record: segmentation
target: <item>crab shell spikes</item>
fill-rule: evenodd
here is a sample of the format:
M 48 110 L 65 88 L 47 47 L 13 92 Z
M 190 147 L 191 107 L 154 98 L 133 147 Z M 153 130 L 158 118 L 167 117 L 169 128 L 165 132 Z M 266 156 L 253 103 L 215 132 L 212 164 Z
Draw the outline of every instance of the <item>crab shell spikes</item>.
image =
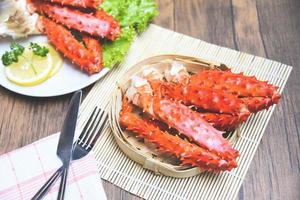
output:
M 31 0 L 30 3 L 34 9 L 34 11 L 39 13 L 45 15 L 50 18 L 54 21 L 58 23 L 68 27 L 79 31 L 85 33 L 95 36 L 101 37 L 101 38 L 105 37 L 111 40 L 114 40 L 120 36 L 121 32 L 120 26 L 118 22 L 111 16 L 106 13 L 102 10 L 98 10 L 95 14 L 81 12 L 80 10 L 73 8 L 65 7 L 47 2 L 43 2 L 35 0 Z
M 239 97 L 268 97 L 278 100 L 280 96 L 277 91 L 277 87 L 271 84 L 266 81 L 261 81 L 257 79 L 253 76 L 246 76 L 241 73 L 237 74 L 230 71 L 206 70 L 205 70 L 191 76 L 190 80 L 191 84 L 198 85 L 206 85 L 211 87 L 214 89 L 219 89 L 221 88 Z
M 143 119 L 138 115 L 133 113 L 133 105 L 129 103 L 125 97 L 122 104 L 122 110 L 120 113 L 120 124 L 127 129 L 125 130 L 131 131 L 135 133 L 137 138 L 143 138 L 146 142 L 154 144 L 156 147 L 158 152 L 171 154 L 177 157 L 181 161 L 181 165 L 184 165 L 198 167 L 204 170 L 217 172 L 224 171 L 229 171 L 238 166 L 235 160 L 226 161 L 220 158 L 219 156 L 185 140 L 184 140 L 177 136 L 172 135 L 159 129 L 156 124 L 148 120 Z
M 88 8 L 97 9 L 97 7 L 103 2 L 100 0 L 48 0 L 46 1 L 51 1 L 51 2 L 60 4 L 61 5 L 66 5 L 82 8 Z
M 188 106 L 193 105 L 201 109 L 212 112 L 228 114 L 238 116 L 243 122 L 247 119 L 250 114 L 248 110 L 246 105 L 237 97 L 224 91 L 215 89 L 214 90 L 207 86 L 201 86 L 201 87 L 193 85 L 185 85 L 173 83 L 162 83 L 161 88 L 162 97 L 163 96 L 177 100 Z
M 131 93 L 126 92 L 125 96 L 126 96 L 132 99 L 133 104 L 143 109 L 149 115 L 154 118 L 162 121 L 170 127 L 174 128 L 183 134 L 188 138 L 193 141 L 200 146 L 210 151 L 220 154 L 221 158 L 229 161 L 236 158 L 239 154 L 236 150 L 232 148 L 228 141 L 222 137 L 222 132 L 215 129 L 208 123 L 202 119 L 200 113 L 192 110 L 188 107 L 180 103 L 166 98 L 162 98 L 160 94 L 160 87 L 161 81 L 157 80 L 149 80 L 149 82 L 145 79 L 134 77 L 129 88 L 130 91 L 135 91 L 136 93 L 132 95 L 127 95 Z M 134 90 L 130 88 L 134 86 Z M 138 79 L 138 84 L 135 83 Z M 146 80 L 148 84 L 143 81 Z
M 87 48 L 80 42 L 77 41 L 71 33 L 71 32 L 61 25 L 56 23 L 49 19 L 41 16 L 39 19 L 39 23 L 41 23 L 46 34 L 49 40 L 56 48 L 56 49 L 62 53 L 74 63 L 80 66 L 80 68 L 86 71 L 91 74 L 101 71 L 102 67 L 102 48 L 99 41 L 93 38 L 88 36 L 84 36 L 83 39 L 87 46 Z

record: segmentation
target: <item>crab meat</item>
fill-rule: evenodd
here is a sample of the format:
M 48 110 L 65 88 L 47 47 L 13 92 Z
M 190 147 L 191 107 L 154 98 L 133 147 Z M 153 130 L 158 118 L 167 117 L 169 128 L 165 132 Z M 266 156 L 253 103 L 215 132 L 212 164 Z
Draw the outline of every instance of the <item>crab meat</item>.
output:
M 229 142 L 222 137 L 222 133 L 211 126 L 209 123 L 202 119 L 201 115 L 197 112 L 192 110 L 188 107 L 178 102 L 166 98 L 162 98 L 159 90 L 161 81 L 156 79 L 152 80 L 133 77 L 131 81 L 131 85 L 125 94 L 133 103 L 141 108 L 153 118 L 160 120 L 167 124 L 169 127 L 173 127 L 200 146 L 219 155 L 222 159 L 229 160 L 235 159 L 239 155 L 237 151 L 233 149 Z M 151 74 L 151 77 L 158 77 L 154 75 Z
M 172 135 L 166 132 L 162 131 L 152 122 L 148 120 L 142 119 L 139 115 L 132 113 L 133 105 L 129 103 L 125 97 L 122 104 L 122 110 L 120 113 L 120 124 L 125 127 L 129 131 L 133 131 L 136 135 L 136 137 L 145 139 L 146 142 L 151 143 L 156 145 L 158 152 L 168 153 L 177 157 L 181 161 L 181 165 L 185 165 L 189 166 L 198 167 L 204 170 L 218 172 L 232 169 L 237 167 L 237 164 L 235 160 L 228 161 L 220 158 L 217 154 L 210 152 L 205 149 L 180 138 L 180 137 Z
M 90 8 L 97 9 L 97 8 L 102 2 L 102 0 L 46 0 L 54 3 L 59 3 L 57 4 L 72 6 L 82 8 Z
M 67 30 L 64 26 L 57 24 L 53 21 L 45 17 L 40 17 L 40 22 L 44 29 L 44 31 L 51 43 L 55 46 L 57 50 L 61 52 L 74 63 L 80 66 L 80 68 L 86 71 L 91 74 L 101 71 L 102 67 L 102 48 L 99 41 L 89 36 L 83 36 L 83 40 L 86 44 L 86 48 L 82 43 L 77 41 L 74 37 L 69 30 Z
M 111 16 L 106 13 L 102 10 L 97 10 L 96 14 L 92 13 L 85 13 L 73 8 L 65 7 L 47 2 L 43 2 L 36 0 L 32 0 L 30 3 L 31 10 L 46 16 L 50 18 L 57 23 L 62 24 L 72 29 L 78 30 L 78 31 L 103 38 L 105 37 L 111 40 L 114 40 L 120 36 L 121 32 L 120 26 L 118 22 Z

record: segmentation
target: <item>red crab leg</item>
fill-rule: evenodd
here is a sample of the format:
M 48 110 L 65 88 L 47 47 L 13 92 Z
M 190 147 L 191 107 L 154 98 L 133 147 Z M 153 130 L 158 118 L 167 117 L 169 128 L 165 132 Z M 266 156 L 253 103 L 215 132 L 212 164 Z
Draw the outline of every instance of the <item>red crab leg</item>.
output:
M 236 129 L 241 123 L 241 122 L 237 116 L 228 115 L 228 114 L 209 113 L 200 113 L 200 115 L 203 119 L 209 123 L 215 128 L 218 130 L 223 131 L 232 131 Z
M 99 19 L 104 21 L 109 22 L 110 26 L 110 32 L 108 36 L 108 37 L 110 40 L 114 40 L 118 38 L 119 37 L 121 33 L 121 29 L 119 23 L 112 16 L 108 14 L 103 10 L 98 10 L 95 12 L 95 16 Z
M 89 68 L 89 74 L 101 71 L 103 65 L 102 64 L 102 55 L 103 57 L 102 51 L 102 47 L 99 40 L 96 39 L 87 35 L 83 35 L 83 38 L 82 38 L 86 47 L 94 57 L 95 58 L 95 62 L 98 63 L 93 67 L 95 68 Z
M 50 1 L 54 3 L 58 3 L 62 5 L 68 5 L 81 8 L 90 8 L 97 9 L 97 8 L 102 2 L 102 0 L 48 0 L 46 1 Z
M 160 87 L 160 80 L 152 80 L 151 84 L 146 80 L 139 77 L 133 77 L 132 80 L 131 85 L 126 92 L 126 96 L 136 105 L 140 107 L 147 113 L 155 119 L 161 120 L 169 126 L 174 128 L 199 145 L 204 148 L 216 153 L 221 157 L 226 160 L 230 160 L 236 158 L 238 155 L 238 151 L 234 150 L 227 140 L 222 137 L 222 132 L 215 129 L 208 123 L 204 120 L 203 120 L 198 112 L 192 110 L 188 107 L 178 102 L 167 99 L 161 98 Z
M 148 142 L 156 145 L 158 152 L 169 153 L 175 156 L 180 159 L 182 165 L 185 165 L 198 167 L 204 170 L 219 172 L 220 171 L 230 170 L 237 167 L 237 164 L 235 160 L 228 161 L 220 159 L 218 156 L 196 145 L 190 143 L 180 138 L 181 137 L 171 135 L 166 132 L 161 131 L 155 124 L 149 121 L 143 119 L 139 116 L 133 113 L 132 112 L 132 107 L 124 98 L 123 101 L 122 110 L 120 114 L 120 121 L 121 125 L 126 127 L 126 130 L 133 131 L 136 135 L 136 137 L 143 138 Z
M 144 77 L 149 79 L 147 80 L 136 76 L 132 78 L 131 85 L 125 95 L 136 105 L 140 107 L 151 116 L 164 122 L 170 127 L 174 128 L 202 147 L 207 149 L 216 153 L 226 160 L 234 159 L 239 155 L 238 151 L 234 150 L 227 140 L 222 137 L 222 133 L 214 128 L 208 123 L 202 119 L 199 113 L 180 103 L 169 99 L 163 98 L 160 91 L 162 82 L 159 77 L 161 77 L 157 71 L 151 71 L 153 72 L 144 74 Z
M 273 104 L 277 104 L 280 98 L 280 94 L 276 91 L 277 87 L 267 83 L 266 81 L 260 81 L 253 77 L 245 76 L 241 73 L 242 74 L 234 74 L 229 70 L 225 71 L 215 70 L 205 70 L 198 73 L 192 76 L 190 76 L 185 67 L 175 62 L 170 70 L 165 73 L 167 80 L 172 82 L 179 83 L 186 85 L 192 86 L 196 88 L 208 87 L 214 90 L 221 90 L 234 95 L 241 97 L 256 97 L 254 98 L 243 98 L 242 102 L 247 104 L 249 111 L 255 113 L 262 109 L 266 109 Z M 189 79 L 188 81 L 184 81 L 185 79 Z M 173 70 L 173 73 L 169 72 Z
M 213 112 L 222 113 L 226 114 L 237 115 L 241 121 L 246 121 L 246 120 L 250 114 L 248 110 L 246 105 L 240 99 L 233 95 L 225 92 L 219 89 L 211 89 L 210 87 L 202 86 L 201 87 L 193 85 L 185 85 L 173 83 L 162 83 L 161 88 L 161 92 L 163 96 L 177 100 L 181 101 L 186 105 L 194 105 L 198 108 L 206 110 Z
M 78 10 L 53 4 L 36 1 L 32 1 L 33 6 L 36 12 L 43 14 L 47 16 L 56 22 L 64 25 L 70 28 L 96 36 L 103 38 L 105 37 L 111 40 L 118 38 L 121 32 L 120 28 L 119 23 L 106 13 L 103 11 L 98 11 L 99 13 L 101 12 L 101 17 L 94 16 L 93 14 L 84 13 Z
M 220 113 L 212 113 L 208 111 L 214 111 L 221 112 L 220 110 L 230 111 L 230 109 L 224 109 L 229 104 L 224 101 L 223 102 L 214 104 L 213 99 L 212 100 L 207 96 L 206 100 L 204 95 L 198 95 L 202 98 L 193 98 L 193 95 L 189 94 L 184 94 L 184 91 L 187 91 L 186 87 L 184 87 L 178 90 L 178 89 L 170 91 L 170 89 L 176 89 L 174 88 L 164 88 L 164 86 L 172 85 L 180 87 L 178 85 L 170 84 L 162 84 L 161 89 L 163 97 L 164 96 L 170 97 L 174 99 L 179 100 L 183 103 L 187 105 L 194 105 L 198 108 L 204 109 L 205 111 L 199 112 L 200 116 L 206 121 L 210 123 L 215 129 L 222 131 L 232 131 L 237 128 L 239 124 L 246 120 L 250 113 L 246 110 L 246 114 L 240 116 L 236 115 Z M 233 102 L 246 103 L 240 99 L 233 96 Z M 213 95 L 218 98 L 219 98 L 219 95 Z M 234 103 L 231 105 L 237 105 L 237 103 Z M 246 108 L 246 105 L 241 105 L 245 108 Z M 203 93 L 206 90 L 202 90 Z M 215 108 L 214 110 L 211 108 Z
M 275 103 L 277 103 L 278 101 L 278 100 L 275 102 L 270 98 L 268 97 L 245 97 L 240 99 L 246 104 L 248 108 L 251 113 L 258 113 L 256 112 L 260 111 L 264 109 L 267 109 Z
M 214 89 L 224 89 L 231 93 L 240 97 L 270 97 L 274 103 L 277 103 L 281 95 L 276 91 L 277 87 L 271 84 L 269 84 L 265 81 L 258 81 L 253 75 L 252 77 L 243 75 L 242 73 L 236 74 L 230 71 L 208 70 L 204 70 L 190 77 L 190 84 L 199 85 L 206 85 Z
M 202 119 L 201 114 L 197 112 L 192 110 L 186 106 L 180 103 L 167 99 L 162 99 L 155 97 L 153 104 L 153 109 L 156 116 L 161 120 L 165 122 L 169 126 L 174 128 L 183 134 L 202 147 L 207 149 L 219 155 L 222 159 L 229 160 L 235 159 L 239 154 L 237 150 L 233 149 L 231 145 L 227 140 L 222 137 L 222 133 L 212 127 L 209 123 Z
M 199 106 L 197 109 L 203 119 L 208 122 L 215 128 L 221 131 L 232 131 L 239 126 L 239 124 L 243 122 L 243 120 L 245 121 L 245 117 L 242 121 L 238 116 L 229 114 L 212 113 L 205 111 L 206 112 L 201 111 L 203 110 L 203 106 Z M 166 78 L 168 82 L 179 83 L 188 86 L 190 75 L 184 66 L 178 63 L 173 63 L 171 69 L 165 71 L 165 78 Z M 186 103 L 190 101 L 189 98 L 185 98 L 190 95 L 183 95 L 184 92 L 187 92 L 187 89 L 181 89 L 174 91 L 170 91 L 171 88 L 168 88 L 167 95 L 172 97 L 176 95 L 178 100 L 179 99 L 184 99 Z M 193 101 L 197 101 L 196 105 L 197 104 L 201 104 L 201 101 L 194 96 Z M 212 106 L 217 110 L 223 109 L 223 107 L 217 106 Z M 209 101 L 205 102 L 202 105 L 206 106 L 208 109 L 207 102 L 211 103 L 210 99 Z M 236 101 L 236 97 L 234 97 L 232 103 Z M 237 101 L 242 102 L 239 98 Z M 155 71 L 152 70 L 152 73 L 155 73 Z M 246 105 L 242 105 L 243 108 Z M 199 109 L 199 107 L 202 107 L 202 109 Z M 250 114 L 246 114 L 246 116 L 248 115 Z M 182 91 L 182 93 L 179 92 Z M 162 90 L 163 92 L 163 87 Z
M 101 71 L 102 67 L 101 61 L 102 61 L 101 57 L 96 56 L 95 49 L 101 51 L 101 47 L 99 41 L 95 40 L 96 39 L 84 37 L 84 39 L 87 43 L 87 47 L 92 49 L 90 50 L 85 48 L 83 44 L 77 41 L 71 33 L 71 32 L 67 30 L 64 26 L 57 24 L 51 20 L 44 17 L 40 17 L 39 19 L 43 26 L 45 32 L 48 38 L 58 51 L 62 52 L 66 57 L 76 64 L 80 66 L 80 68 L 86 71 L 91 74 Z M 102 54 L 99 51 L 97 54 Z

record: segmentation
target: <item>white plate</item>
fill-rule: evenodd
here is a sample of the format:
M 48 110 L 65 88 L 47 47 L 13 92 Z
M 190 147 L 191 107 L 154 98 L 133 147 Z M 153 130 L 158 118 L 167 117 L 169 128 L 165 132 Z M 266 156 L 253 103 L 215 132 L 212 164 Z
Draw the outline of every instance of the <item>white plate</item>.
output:
M 11 91 L 24 95 L 28 96 L 39 97 L 49 97 L 62 95 L 70 93 L 88 86 L 98 80 L 106 74 L 109 70 L 109 68 L 105 68 L 100 72 L 94 75 L 90 75 L 80 70 L 78 66 L 76 66 L 70 62 L 66 59 L 65 59 L 62 67 L 58 73 L 44 82 L 38 85 L 29 87 L 25 86 L 20 86 L 13 83 L 8 80 L 5 75 L 5 65 L 4 67 L 1 60 L 0 63 L 0 85 Z M 16 41 L 26 46 L 31 42 L 47 42 L 47 37 L 39 35 L 40 36 L 31 36 L 25 39 Z M 9 46 L 13 40 L 10 38 L 2 38 L 0 41 L 0 56 L 1 58 L 4 52 L 10 49 Z

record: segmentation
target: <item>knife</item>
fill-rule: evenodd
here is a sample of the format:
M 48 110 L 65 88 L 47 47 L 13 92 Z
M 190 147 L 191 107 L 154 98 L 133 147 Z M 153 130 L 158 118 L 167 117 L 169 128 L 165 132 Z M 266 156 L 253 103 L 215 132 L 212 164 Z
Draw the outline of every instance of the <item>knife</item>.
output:
M 78 113 L 80 102 L 81 102 L 82 92 L 80 89 L 79 91 L 75 92 L 70 102 L 67 114 L 64 121 L 59 139 L 58 145 L 57 148 L 57 154 L 58 156 L 61 160 L 63 164 L 50 178 L 48 184 L 43 186 L 35 195 L 32 199 L 33 200 L 38 200 L 42 199 L 54 182 L 57 180 L 60 174 L 61 170 L 63 170 L 63 172 L 60 186 L 58 195 L 58 199 L 62 199 L 64 198 L 64 194 L 69 165 L 71 158 L 73 142 L 75 131 Z
M 57 154 L 58 156 L 61 160 L 63 164 L 62 166 L 63 168 L 59 190 L 57 199 L 60 200 L 64 199 L 65 190 L 68 171 L 72 153 L 73 141 L 77 120 L 80 102 L 81 102 L 82 92 L 80 89 L 79 91 L 75 92 L 71 100 L 68 110 L 61 132 L 57 149 Z

